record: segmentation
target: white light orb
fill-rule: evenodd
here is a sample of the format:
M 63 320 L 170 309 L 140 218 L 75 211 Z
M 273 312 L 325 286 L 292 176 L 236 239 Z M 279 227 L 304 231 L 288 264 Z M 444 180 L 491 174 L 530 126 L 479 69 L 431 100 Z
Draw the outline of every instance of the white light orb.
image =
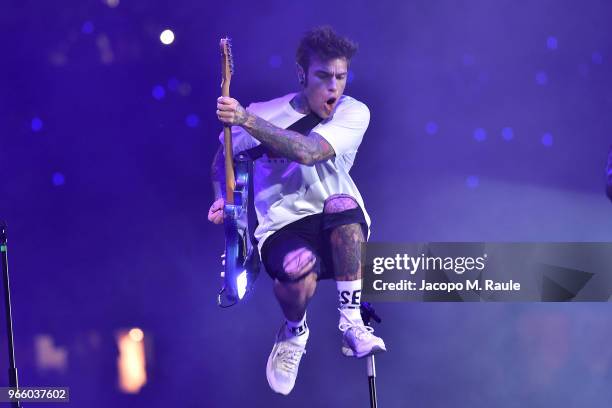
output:
M 173 43 L 175 38 L 174 33 L 169 29 L 165 29 L 160 35 L 160 40 L 163 44 L 168 45 L 172 44 Z

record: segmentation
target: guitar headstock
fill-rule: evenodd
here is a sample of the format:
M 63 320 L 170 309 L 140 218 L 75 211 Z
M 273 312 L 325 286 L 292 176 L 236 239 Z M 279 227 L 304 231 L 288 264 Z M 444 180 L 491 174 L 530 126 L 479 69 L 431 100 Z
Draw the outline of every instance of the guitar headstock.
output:
M 231 40 L 227 37 L 220 40 L 221 61 L 222 71 L 222 79 L 223 83 L 229 83 L 234 72 L 234 66 L 231 47 Z

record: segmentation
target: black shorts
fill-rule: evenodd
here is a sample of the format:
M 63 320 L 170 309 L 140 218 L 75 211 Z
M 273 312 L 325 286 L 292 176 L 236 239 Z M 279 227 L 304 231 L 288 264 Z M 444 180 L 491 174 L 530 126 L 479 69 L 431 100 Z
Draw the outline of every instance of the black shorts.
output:
M 333 279 L 334 273 L 333 260 L 331 254 L 330 234 L 332 229 L 338 226 L 358 223 L 362 226 L 364 239 L 367 239 L 368 229 L 364 214 L 360 207 L 336 213 L 327 214 L 323 213 L 307 216 L 283 227 L 266 239 L 261 250 L 262 260 L 266 270 L 273 279 L 284 274 L 283 265 L 283 260 L 286 254 L 294 250 L 305 247 L 317 256 L 319 274 L 317 279 Z

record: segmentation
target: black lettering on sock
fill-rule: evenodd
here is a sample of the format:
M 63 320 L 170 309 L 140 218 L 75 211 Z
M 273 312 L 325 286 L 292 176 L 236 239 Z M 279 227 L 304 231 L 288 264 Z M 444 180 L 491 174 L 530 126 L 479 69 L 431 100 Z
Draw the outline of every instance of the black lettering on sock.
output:
M 304 324 L 297 327 L 290 328 L 289 330 L 293 335 L 298 336 L 304 334 L 306 331 L 308 326 L 307 325 L 305 321 Z
M 351 300 L 351 304 L 356 306 L 358 307 L 360 306 L 360 302 L 361 290 L 355 290 L 353 293 L 352 299 Z
M 340 302 L 341 306 L 350 303 L 350 299 L 349 298 L 350 292 L 348 291 L 343 291 L 341 292 L 339 291 Z

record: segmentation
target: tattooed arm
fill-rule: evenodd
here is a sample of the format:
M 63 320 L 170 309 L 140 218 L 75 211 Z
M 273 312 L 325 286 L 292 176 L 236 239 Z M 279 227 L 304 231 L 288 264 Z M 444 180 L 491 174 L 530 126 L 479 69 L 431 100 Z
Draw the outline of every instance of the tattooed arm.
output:
M 280 128 L 257 116 L 247 111 L 233 98 L 221 97 L 218 101 L 217 115 L 222 122 L 228 125 L 239 125 L 276 154 L 305 165 L 313 165 L 318 162 L 327 160 L 335 155 L 334 149 L 323 137 L 312 131 L 307 137 L 297 132 Z
M 275 153 L 304 165 L 312 165 L 318 162 L 324 161 L 334 156 L 335 152 L 329 143 L 321 136 L 312 131 L 307 137 L 297 132 L 280 128 L 253 114 L 246 112 L 246 120 L 241 126 L 255 138 L 262 142 Z

